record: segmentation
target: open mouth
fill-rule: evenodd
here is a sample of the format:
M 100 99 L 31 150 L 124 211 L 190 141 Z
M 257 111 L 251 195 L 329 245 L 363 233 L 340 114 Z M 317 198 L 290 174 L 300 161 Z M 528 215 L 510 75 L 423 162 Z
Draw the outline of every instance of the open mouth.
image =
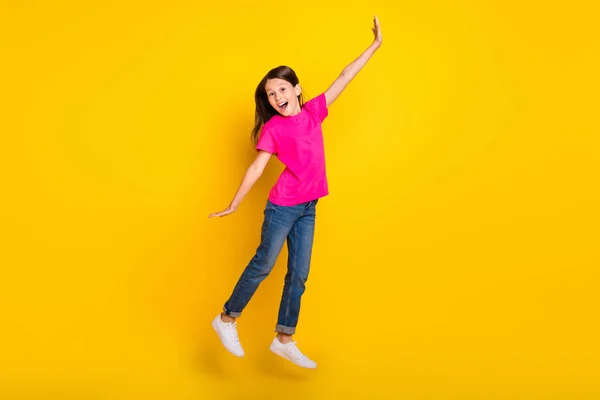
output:
M 285 102 L 283 103 L 278 106 L 280 111 L 284 111 L 287 108 L 288 102 Z

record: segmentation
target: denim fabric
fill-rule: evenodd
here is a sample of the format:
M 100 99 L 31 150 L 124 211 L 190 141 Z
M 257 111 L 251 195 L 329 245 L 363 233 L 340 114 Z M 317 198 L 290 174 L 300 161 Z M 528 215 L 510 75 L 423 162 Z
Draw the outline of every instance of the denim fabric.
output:
M 224 306 L 225 314 L 235 317 L 239 317 L 261 283 L 268 275 L 272 269 L 279 255 L 285 241 L 287 241 L 288 253 L 287 273 L 285 277 L 278 318 L 276 332 L 291 334 L 295 333 L 299 315 L 301 299 L 309 273 L 315 225 L 317 199 L 294 206 L 278 206 L 268 200 L 264 212 L 264 220 L 261 232 L 261 242 L 256 252 L 239 279 L 230 297 Z

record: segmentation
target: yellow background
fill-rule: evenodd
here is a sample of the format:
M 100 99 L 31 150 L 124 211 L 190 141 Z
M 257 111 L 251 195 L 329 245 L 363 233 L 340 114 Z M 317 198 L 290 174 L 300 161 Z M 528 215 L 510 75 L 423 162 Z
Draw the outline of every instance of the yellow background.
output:
M 230 399 L 393 398 L 420 399 L 592 399 L 600 397 L 599 297 L 598 90 L 598 13 L 585 1 L 365 1 L 354 4 L 341 1 L 268 2 L 16 1 L 0 2 L 1 165 L 0 399 Z M 239 360 L 223 351 L 210 325 L 257 246 L 265 199 L 283 166 L 275 158 L 235 214 L 218 220 L 206 216 L 227 206 L 254 154 L 248 137 L 254 118 L 253 92 L 257 83 L 270 68 L 283 64 L 294 67 L 309 98 L 320 94 L 371 42 L 372 13 L 379 14 L 385 43 L 332 107 L 324 126 L 331 195 L 319 202 L 313 262 L 296 339 L 300 347 L 320 364 L 315 372 L 297 368 L 269 353 L 285 269 L 285 247 L 271 276 L 262 284 L 238 325 L 247 356 Z

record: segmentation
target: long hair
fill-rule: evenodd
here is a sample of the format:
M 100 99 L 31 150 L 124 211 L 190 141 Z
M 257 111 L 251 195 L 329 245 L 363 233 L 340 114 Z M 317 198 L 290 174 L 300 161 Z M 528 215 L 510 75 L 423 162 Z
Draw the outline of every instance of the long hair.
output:
M 267 80 L 278 78 L 287 81 L 294 87 L 299 84 L 299 80 L 295 72 L 290 67 L 284 66 L 280 66 L 270 70 L 260 82 L 257 87 L 255 93 L 255 101 L 256 105 L 255 116 L 255 123 L 252 131 L 251 138 L 254 145 L 258 142 L 259 136 L 262 126 L 278 113 L 271 105 L 269 102 L 265 87 Z M 305 103 L 302 91 L 298 97 L 300 108 Z

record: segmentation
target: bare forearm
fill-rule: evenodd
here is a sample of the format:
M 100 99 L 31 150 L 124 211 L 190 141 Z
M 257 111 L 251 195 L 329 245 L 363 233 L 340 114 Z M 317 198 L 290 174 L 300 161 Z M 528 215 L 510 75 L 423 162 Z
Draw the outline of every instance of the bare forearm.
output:
M 375 36 L 374 41 L 361 55 L 345 67 L 340 74 L 325 92 L 326 106 L 329 107 L 333 103 L 369 60 L 380 46 L 382 42 L 381 33 L 377 17 L 375 15 L 374 20 L 374 25 L 373 32 Z
M 208 218 L 226 216 L 236 211 L 243 199 L 262 174 L 266 165 L 268 162 L 272 154 L 262 150 L 260 150 L 257 155 L 254 161 L 247 170 L 239 187 L 230 205 L 224 210 L 220 212 L 209 214 Z
M 341 76 L 345 77 L 348 82 L 352 80 L 365 65 L 379 47 L 378 43 L 375 42 L 369 46 L 361 55 L 343 69 Z
M 252 187 L 260 177 L 262 174 L 262 170 L 254 165 L 251 165 L 246 172 L 240 185 L 229 207 L 233 209 L 237 209 L 244 198 Z

